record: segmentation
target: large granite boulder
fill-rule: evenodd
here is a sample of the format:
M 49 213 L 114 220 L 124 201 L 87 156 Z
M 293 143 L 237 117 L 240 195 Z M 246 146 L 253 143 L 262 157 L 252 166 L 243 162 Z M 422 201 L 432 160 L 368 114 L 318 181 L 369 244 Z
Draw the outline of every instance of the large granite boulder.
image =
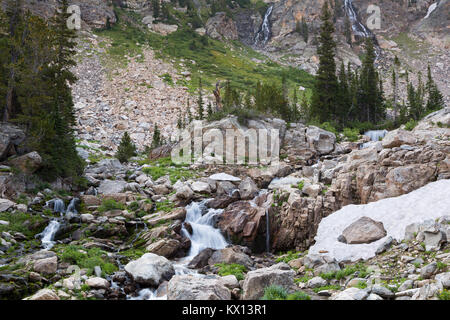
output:
M 230 291 L 220 277 L 216 276 L 201 276 L 201 277 L 194 275 L 176 275 L 169 281 L 167 295 L 168 300 L 231 300 L 231 295 Z
M 351 224 L 346 228 L 342 231 L 343 242 L 349 244 L 355 244 L 370 243 L 374 241 L 378 240 L 386 236 L 386 230 L 385 230 L 382 222 L 375 221 L 367 217 L 362 217 Z
M 125 266 L 125 270 L 132 278 L 136 282 L 142 285 L 153 286 L 157 286 L 166 280 L 168 281 L 175 273 L 173 265 L 169 260 L 164 257 L 151 253 L 147 253 L 138 259 L 130 262 Z

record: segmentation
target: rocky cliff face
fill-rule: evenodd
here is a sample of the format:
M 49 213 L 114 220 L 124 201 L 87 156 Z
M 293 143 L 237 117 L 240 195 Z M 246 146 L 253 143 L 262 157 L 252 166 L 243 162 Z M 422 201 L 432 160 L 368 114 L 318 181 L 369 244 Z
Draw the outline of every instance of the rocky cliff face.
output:
M 82 28 L 104 28 L 107 23 L 107 19 L 113 25 L 116 21 L 116 16 L 113 9 L 111 1 L 97 0 L 91 0 L 87 1 L 79 0 L 68 0 L 69 5 L 76 5 L 80 7 L 82 24 Z M 30 0 L 24 0 L 24 7 L 34 13 L 42 17 L 47 19 L 53 16 L 58 6 L 58 0 L 42 0 L 38 1 Z M 3 7 L 6 3 L 6 1 L 2 1 Z

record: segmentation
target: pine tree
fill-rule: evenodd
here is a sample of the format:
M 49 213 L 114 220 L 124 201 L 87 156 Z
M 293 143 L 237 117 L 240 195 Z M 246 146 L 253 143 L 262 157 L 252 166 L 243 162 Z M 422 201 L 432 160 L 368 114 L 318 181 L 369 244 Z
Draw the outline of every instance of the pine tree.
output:
M 361 112 L 361 116 L 360 120 L 370 122 L 376 123 L 384 118 L 384 105 L 382 96 L 379 85 L 379 76 L 375 69 L 374 64 L 376 57 L 372 39 L 368 38 L 367 37 L 365 45 L 366 50 L 361 71 L 359 95 L 358 98 L 358 104 Z
M 397 119 L 398 113 L 397 99 L 398 95 L 398 87 L 397 76 L 395 72 L 395 69 L 393 69 L 392 72 L 392 80 L 393 94 L 393 98 L 394 116 L 394 121 L 398 120 Z
M 162 143 L 161 134 L 159 129 L 156 123 L 155 123 L 151 148 L 154 149 L 162 145 Z
M 309 30 L 308 25 L 304 17 L 302 17 L 301 24 L 298 28 L 299 28 L 299 31 L 303 38 L 306 43 L 308 43 L 309 37 Z
M 17 69 L 19 68 L 20 48 L 23 44 L 23 21 L 22 17 L 23 15 L 22 0 L 9 0 L 6 4 L 6 17 L 8 21 L 7 36 L 7 45 L 8 63 L 6 69 L 6 89 L 5 106 L 3 110 L 2 120 L 6 122 L 12 117 L 15 111 L 14 104 L 14 99 L 16 87 L 17 73 Z
M 349 81 L 348 81 L 344 63 L 342 61 L 341 65 L 338 77 L 339 77 L 338 100 L 338 109 L 336 113 L 336 118 L 341 125 L 344 125 L 347 120 L 348 112 L 351 107 L 351 100 L 349 88 Z
M 129 135 L 126 131 L 122 137 L 121 141 L 115 156 L 122 163 L 126 163 L 132 157 L 136 155 L 136 148 Z
M 160 4 L 160 0 L 152 0 L 153 16 L 156 20 L 160 15 L 160 10 L 161 12 Z
M 226 84 L 225 85 L 225 90 L 223 100 L 223 104 L 225 108 L 229 108 L 233 106 L 233 91 L 230 80 L 227 80 Z
M 349 19 L 347 15 L 344 22 L 344 35 L 346 39 L 346 41 L 351 47 L 352 45 L 352 32 L 350 19 Z
M 319 58 L 319 67 L 316 82 L 313 91 L 311 107 L 311 112 L 315 118 L 317 118 L 319 122 L 324 122 L 333 117 L 336 113 L 338 81 L 336 75 L 335 53 L 336 45 L 333 39 L 334 28 L 327 2 L 325 2 L 322 11 L 321 19 L 322 23 L 320 31 L 319 44 L 317 51 Z
M 428 96 L 427 102 L 426 105 L 426 111 L 429 112 L 435 111 L 440 109 L 444 107 L 445 105 L 444 99 L 443 96 L 439 90 L 432 77 L 430 66 L 429 64 L 428 66 L 427 81 L 426 88 Z
M 203 120 L 204 116 L 204 108 L 203 104 L 204 104 L 203 100 L 202 89 L 202 82 L 201 78 L 199 78 L 198 97 L 197 103 L 198 109 L 197 111 L 199 120 Z
M 193 120 L 193 118 L 190 107 L 190 102 L 188 98 L 187 103 L 187 120 L 189 125 Z
M 212 117 L 213 113 L 212 103 L 210 102 L 208 103 L 207 112 L 208 118 Z

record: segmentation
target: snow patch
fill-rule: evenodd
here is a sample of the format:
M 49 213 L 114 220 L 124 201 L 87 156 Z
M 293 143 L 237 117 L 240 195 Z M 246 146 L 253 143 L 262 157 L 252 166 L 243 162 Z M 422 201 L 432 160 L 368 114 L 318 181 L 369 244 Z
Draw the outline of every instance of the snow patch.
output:
M 348 260 L 355 261 L 361 258 L 365 260 L 375 256 L 376 249 L 390 236 L 398 241 L 404 240 L 405 228 L 412 223 L 419 223 L 429 219 L 437 219 L 450 213 L 450 179 L 433 182 L 412 192 L 398 197 L 384 199 L 364 205 L 349 205 L 323 219 L 319 225 L 317 234 L 315 238 L 316 242 L 309 250 L 309 254 L 319 254 L 319 251 L 327 251 L 326 255 L 333 257 L 339 261 Z M 386 237 L 369 244 L 345 244 L 338 241 L 337 239 L 344 229 L 352 223 L 364 216 L 368 217 L 376 221 L 381 221 L 387 233 Z

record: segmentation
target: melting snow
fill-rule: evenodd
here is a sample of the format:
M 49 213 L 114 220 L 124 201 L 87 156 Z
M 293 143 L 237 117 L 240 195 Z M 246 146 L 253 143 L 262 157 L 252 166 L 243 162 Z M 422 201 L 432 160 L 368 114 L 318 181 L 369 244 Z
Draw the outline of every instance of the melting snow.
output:
M 317 254 L 322 250 L 329 251 L 325 254 L 334 257 L 337 261 L 348 260 L 355 261 L 361 258 L 368 259 L 374 256 L 377 249 L 386 239 L 389 236 L 399 241 L 403 240 L 406 226 L 415 223 L 419 223 L 429 219 L 435 219 L 450 214 L 450 180 L 440 180 L 429 184 L 408 194 L 393 198 L 389 198 L 363 205 L 349 205 L 323 219 L 319 225 L 317 234 L 315 238 L 316 242 L 309 250 L 309 254 Z M 346 227 L 355 221 L 364 216 L 368 217 L 376 221 L 381 221 L 387 233 L 386 237 L 376 241 L 369 244 L 345 244 L 338 241 L 338 237 Z

